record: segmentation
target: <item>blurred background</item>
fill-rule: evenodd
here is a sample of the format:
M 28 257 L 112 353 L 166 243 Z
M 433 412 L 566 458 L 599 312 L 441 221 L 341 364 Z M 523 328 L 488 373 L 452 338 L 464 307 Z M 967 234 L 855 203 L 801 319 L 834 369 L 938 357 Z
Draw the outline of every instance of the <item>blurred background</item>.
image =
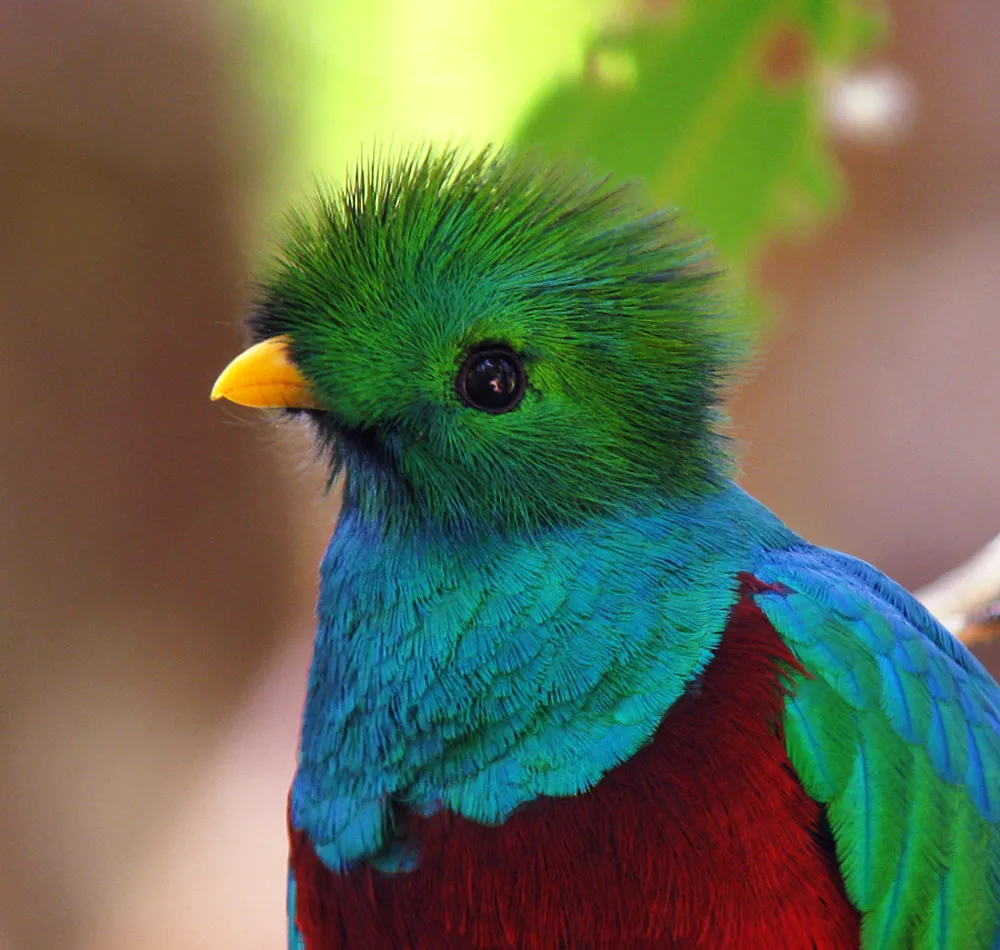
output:
M 284 943 L 285 809 L 310 646 L 315 567 L 337 513 L 301 436 L 207 401 L 212 379 L 243 344 L 239 323 L 248 280 L 287 203 L 307 193 L 317 176 L 336 183 L 365 148 L 431 141 L 510 141 L 583 157 L 617 175 L 643 175 L 657 200 L 685 207 L 685 222 L 711 233 L 760 342 L 757 361 L 731 403 L 747 487 L 808 537 L 870 560 L 908 586 L 923 584 L 967 557 L 1000 530 L 1000 445 L 995 387 L 1000 289 L 1000 7 L 990 0 L 879 5 L 856 0 L 244 0 L 46 0 L 0 0 L 0 474 L 0 946 L 3 950 L 276 949 Z M 1000 652 L 980 652 L 998 673 Z

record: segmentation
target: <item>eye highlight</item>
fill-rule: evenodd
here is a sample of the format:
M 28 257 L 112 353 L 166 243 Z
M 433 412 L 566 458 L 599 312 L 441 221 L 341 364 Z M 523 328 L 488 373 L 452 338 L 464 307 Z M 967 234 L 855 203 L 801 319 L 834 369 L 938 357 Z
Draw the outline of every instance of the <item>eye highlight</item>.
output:
M 507 346 L 492 344 L 473 349 L 465 359 L 456 380 L 456 391 L 461 401 L 467 406 L 492 414 L 499 414 L 513 410 L 521 403 L 526 387 L 526 374 L 521 356 Z

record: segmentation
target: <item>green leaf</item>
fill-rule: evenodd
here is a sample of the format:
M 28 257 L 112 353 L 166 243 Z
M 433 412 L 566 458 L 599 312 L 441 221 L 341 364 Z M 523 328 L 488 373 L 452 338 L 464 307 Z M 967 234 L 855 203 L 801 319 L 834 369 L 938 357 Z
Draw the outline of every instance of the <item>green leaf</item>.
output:
M 560 83 L 536 103 L 517 132 L 519 144 L 538 146 L 550 155 L 582 158 L 621 177 L 642 177 L 658 201 L 680 207 L 688 223 L 710 233 L 727 266 L 742 276 L 765 236 L 806 226 L 837 209 L 844 191 L 825 138 L 821 109 L 824 82 L 878 36 L 882 22 L 869 5 L 850 0 L 675 0 L 663 14 L 599 36 L 588 51 L 588 67 L 581 78 Z

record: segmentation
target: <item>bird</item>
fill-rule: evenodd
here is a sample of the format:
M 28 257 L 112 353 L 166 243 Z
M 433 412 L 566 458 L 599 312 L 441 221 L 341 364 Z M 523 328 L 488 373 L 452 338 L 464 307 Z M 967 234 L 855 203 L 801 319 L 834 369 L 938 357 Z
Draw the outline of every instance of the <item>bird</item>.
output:
M 750 359 L 732 295 L 707 242 L 647 199 L 642 187 L 531 153 L 426 147 L 362 160 L 340 188 L 324 187 L 293 213 L 254 285 L 247 323 L 251 345 L 225 368 L 211 395 L 306 422 L 343 505 L 319 570 L 315 639 L 289 804 L 288 935 L 290 950 L 646 950 L 986 950 L 1000 946 L 1000 690 L 983 666 L 904 589 L 864 561 L 809 543 L 736 484 L 736 444 L 722 402 Z

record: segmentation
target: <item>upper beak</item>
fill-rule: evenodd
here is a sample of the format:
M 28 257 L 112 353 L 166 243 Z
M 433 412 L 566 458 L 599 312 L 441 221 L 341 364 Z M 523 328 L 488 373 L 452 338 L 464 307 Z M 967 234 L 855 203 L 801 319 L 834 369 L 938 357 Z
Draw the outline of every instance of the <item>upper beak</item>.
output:
M 288 337 L 278 336 L 255 344 L 232 360 L 216 380 L 211 392 L 212 401 L 224 398 L 241 405 L 262 408 L 292 408 L 321 409 L 309 385 L 288 354 Z

